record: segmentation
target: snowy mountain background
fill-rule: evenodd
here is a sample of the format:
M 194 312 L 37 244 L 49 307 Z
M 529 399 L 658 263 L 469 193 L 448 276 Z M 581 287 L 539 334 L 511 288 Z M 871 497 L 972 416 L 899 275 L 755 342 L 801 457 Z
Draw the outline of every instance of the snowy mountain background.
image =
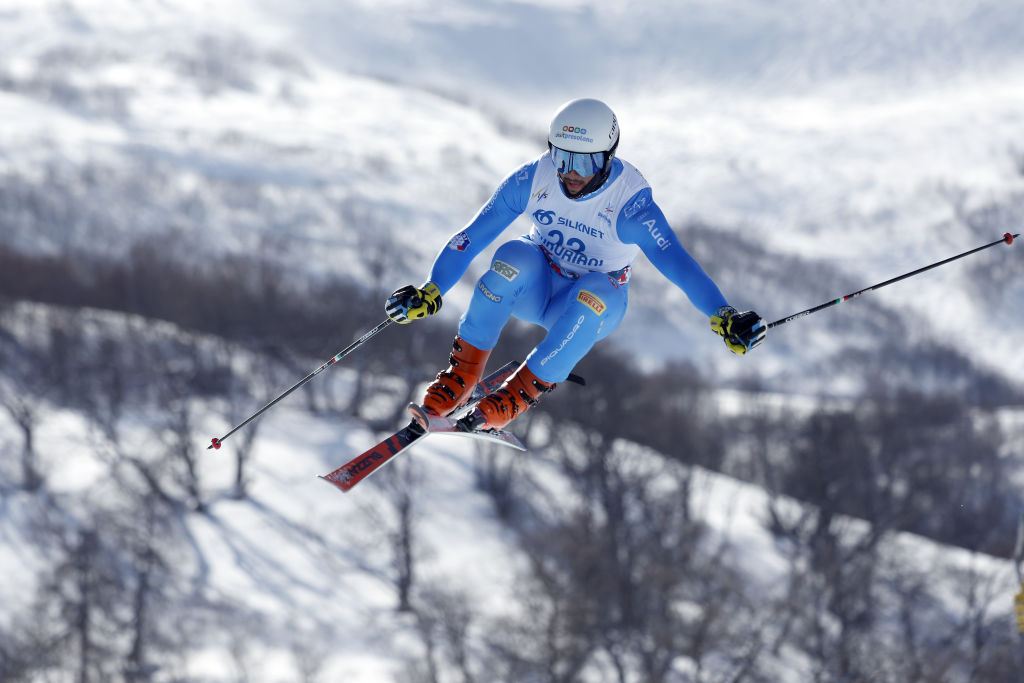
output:
M 0 239 L 3 281 L 0 546 L 0 678 L 15 680 L 969 680 L 999 680 L 1018 663 L 1009 603 L 1017 582 L 1005 542 L 977 533 L 977 545 L 935 541 L 936 529 L 971 528 L 955 509 L 986 510 L 1002 532 L 1015 518 L 1021 479 L 1024 269 L 1018 246 L 998 247 L 779 329 L 749 358 L 729 356 L 696 311 L 645 262 L 636 268 L 628 317 L 601 353 L 650 374 L 622 387 L 590 363 L 591 388 L 559 390 L 545 413 L 522 424 L 532 452 L 516 457 L 437 439 L 346 496 L 315 480 L 396 427 L 403 399 L 439 368 L 484 256 L 448 298 L 440 320 L 382 334 L 378 347 L 329 372 L 216 454 L 204 445 L 381 319 L 380 302 L 395 286 L 422 279 L 445 239 L 467 222 L 506 173 L 542 150 L 550 112 L 573 96 L 601 96 L 623 124 L 620 155 L 641 168 L 678 233 L 736 306 L 776 319 L 1020 230 L 1024 208 L 1024 2 L 836 3 L 649 2 L 634 8 L 575 2 L 333 2 L 68 0 L 0 3 Z M 935 497 L 930 518 L 867 524 L 848 514 L 880 504 L 834 484 L 848 463 L 871 462 L 881 488 L 900 500 L 900 477 L 931 467 L 957 473 L 965 454 L 980 455 L 961 474 L 969 493 Z M 622 426 L 594 435 L 587 415 L 613 415 L 634 394 L 678 400 L 679 422 L 646 430 L 667 449 Z M 795 482 L 765 485 L 796 463 L 821 463 L 821 490 Z M 631 590 L 586 581 L 596 568 L 622 565 Z M 658 557 L 690 578 L 672 578 L 654 598 L 638 589 L 661 584 Z M 891 447 L 880 430 L 891 411 L 907 438 Z M 611 491 L 619 491 L 625 527 L 615 528 Z M 681 394 L 662 376 L 695 382 Z M 593 555 L 591 574 L 570 560 Z M 886 466 L 907 456 L 907 472 Z

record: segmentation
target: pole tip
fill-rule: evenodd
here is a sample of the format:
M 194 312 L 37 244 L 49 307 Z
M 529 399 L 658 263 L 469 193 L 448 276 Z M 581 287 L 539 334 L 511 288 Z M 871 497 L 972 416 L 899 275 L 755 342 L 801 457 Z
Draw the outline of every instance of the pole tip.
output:
M 211 445 L 207 448 L 220 449 L 221 447 L 221 440 L 215 437 L 212 440 Z
M 1015 237 L 1019 236 L 1020 235 L 1012 234 L 1008 232 L 1004 234 L 1004 240 L 1008 245 L 1012 244 Z

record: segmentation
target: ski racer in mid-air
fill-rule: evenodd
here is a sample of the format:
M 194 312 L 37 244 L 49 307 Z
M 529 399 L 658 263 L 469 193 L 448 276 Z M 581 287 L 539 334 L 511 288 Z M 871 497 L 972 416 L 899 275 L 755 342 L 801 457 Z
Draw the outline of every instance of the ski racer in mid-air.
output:
M 425 284 L 398 288 L 385 303 L 388 317 L 404 324 L 435 314 L 441 308 L 442 297 L 464 274 L 472 260 L 519 216 L 527 213 L 533 222 L 531 233 L 500 245 L 488 270 L 478 281 L 455 338 L 448 368 L 427 388 L 422 404 L 428 413 L 446 417 L 468 401 L 505 324 L 511 316 L 542 326 L 549 332 L 508 380 L 481 400 L 458 424 L 464 430 L 499 430 L 538 401 L 541 396 L 569 377 L 573 368 L 596 343 L 615 331 L 626 311 L 632 262 L 641 251 L 667 279 L 682 290 L 734 353 L 744 354 L 764 341 L 768 324 L 753 311 L 737 312 L 702 268 L 685 250 L 653 198 L 648 183 L 633 165 L 616 157 L 620 126 L 611 108 L 596 99 L 576 99 L 559 108 L 550 125 L 547 151 L 509 174 L 476 216 L 439 251 Z

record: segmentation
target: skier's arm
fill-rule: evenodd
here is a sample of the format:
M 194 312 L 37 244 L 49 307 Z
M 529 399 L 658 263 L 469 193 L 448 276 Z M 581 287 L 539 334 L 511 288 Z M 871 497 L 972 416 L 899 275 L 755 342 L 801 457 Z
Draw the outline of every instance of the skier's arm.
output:
M 727 300 L 714 282 L 682 246 L 660 208 L 654 203 L 650 188 L 644 188 L 627 202 L 618 219 L 618 236 L 624 242 L 637 244 L 655 267 L 686 294 L 695 307 L 710 318 L 724 306 L 728 306 Z
M 525 211 L 537 163 L 536 160 L 521 167 L 505 178 L 489 200 L 463 229 L 451 237 L 435 258 L 428 280 L 436 284 L 442 293 L 447 292 L 463 275 L 474 258 L 491 243 L 520 215 Z

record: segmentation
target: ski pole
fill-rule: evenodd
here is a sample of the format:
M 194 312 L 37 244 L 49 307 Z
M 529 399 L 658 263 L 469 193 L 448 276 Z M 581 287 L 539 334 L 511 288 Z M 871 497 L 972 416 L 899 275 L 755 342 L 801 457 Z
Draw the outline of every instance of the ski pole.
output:
M 350 345 L 335 355 L 288 389 L 219 438 L 214 437 L 207 449 L 219 449 L 223 441 L 313 378 L 315 376 L 343 358 L 395 321 L 389 318 L 370 330 Z
M 1019 234 L 1005 233 L 1001 239 L 907 273 L 860 290 L 837 299 L 831 300 L 814 307 L 773 322 L 768 325 L 770 329 L 809 315 L 859 296 L 863 294 L 886 286 L 975 253 L 1002 243 L 1010 245 Z

